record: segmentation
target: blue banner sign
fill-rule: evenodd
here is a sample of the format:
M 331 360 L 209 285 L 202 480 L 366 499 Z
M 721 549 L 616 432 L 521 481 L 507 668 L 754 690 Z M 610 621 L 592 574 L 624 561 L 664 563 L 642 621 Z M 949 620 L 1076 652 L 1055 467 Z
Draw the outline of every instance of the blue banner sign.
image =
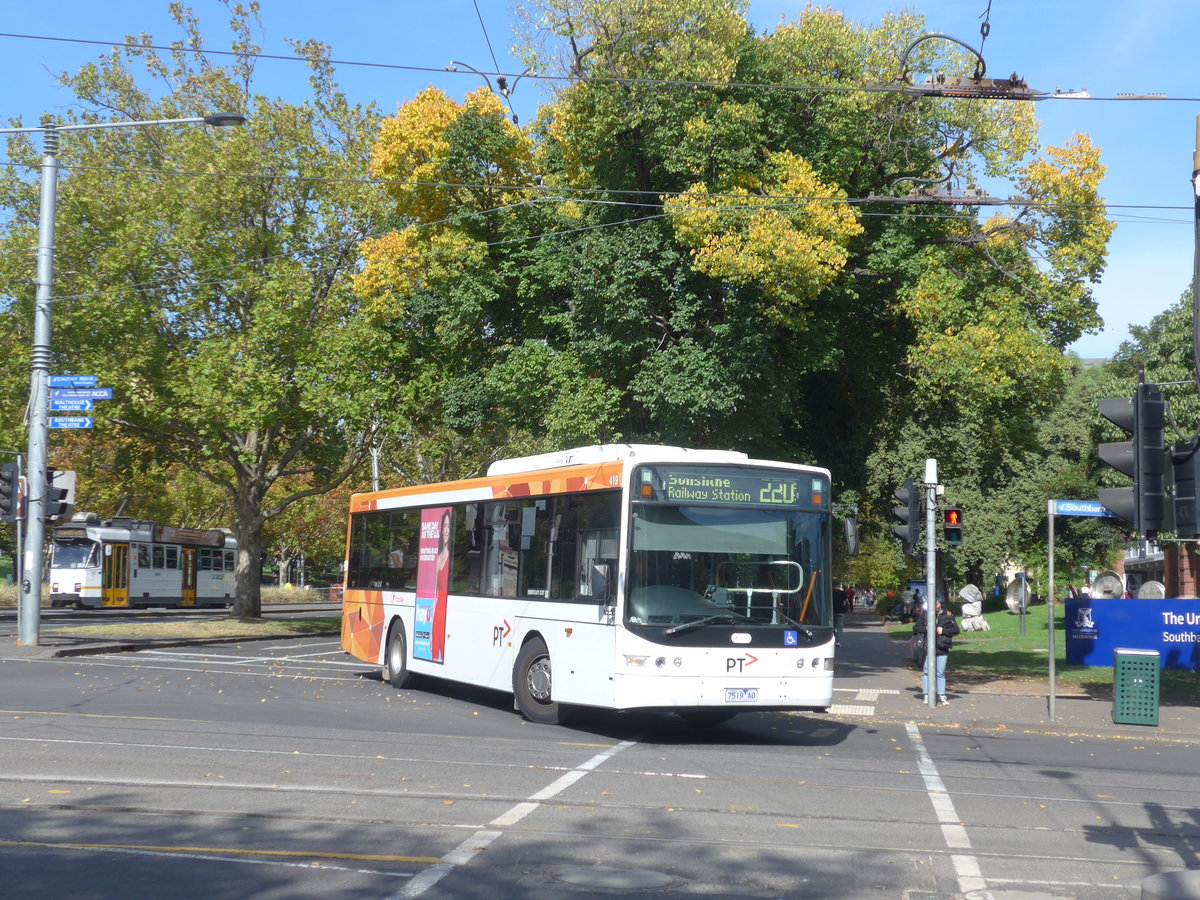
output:
M 1146 599 L 1125 599 L 1071 598 L 1066 603 L 1066 661 L 1071 664 L 1112 667 L 1115 648 L 1159 651 L 1161 668 L 1196 671 L 1200 664 L 1200 601 L 1181 599 L 1150 600 Z
M 97 377 L 93 375 L 60 375 L 60 376 L 50 376 L 50 387 L 55 388 L 86 387 L 94 387 L 97 382 Z
M 49 418 L 49 427 L 53 429 L 89 429 L 93 427 L 94 421 L 92 417 L 75 416 L 61 417 L 55 417 L 53 416 Z
M 87 399 L 82 399 L 78 400 L 53 400 L 50 405 L 51 411 L 74 411 L 79 412 L 92 411 L 94 408 L 94 401 Z
M 108 400 L 113 398 L 113 389 L 108 387 L 94 387 L 92 388 L 58 389 L 51 390 L 51 400 L 79 400 L 83 399 L 100 400 Z
M 1113 517 L 1113 514 L 1098 501 L 1078 500 L 1052 500 L 1054 515 L 1065 516 L 1092 517 Z

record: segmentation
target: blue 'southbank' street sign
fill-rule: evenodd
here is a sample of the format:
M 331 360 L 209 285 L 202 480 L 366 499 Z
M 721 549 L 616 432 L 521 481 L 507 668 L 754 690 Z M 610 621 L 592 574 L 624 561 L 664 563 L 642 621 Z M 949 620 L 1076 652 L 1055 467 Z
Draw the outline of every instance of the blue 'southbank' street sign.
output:
M 1052 500 L 1054 515 L 1088 517 L 1113 517 L 1113 514 L 1098 501 L 1078 500 Z
M 93 427 L 94 421 L 92 417 L 75 416 L 55 417 L 53 416 L 49 418 L 49 427 L 61 429 L 89 429 Z

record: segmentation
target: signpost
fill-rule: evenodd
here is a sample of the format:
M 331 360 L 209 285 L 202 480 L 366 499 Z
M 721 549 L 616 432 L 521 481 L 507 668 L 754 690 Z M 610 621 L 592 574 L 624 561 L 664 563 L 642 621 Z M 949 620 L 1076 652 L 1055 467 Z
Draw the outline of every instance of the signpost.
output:
M 61 412 L 73 412 L 77 413 L 94 411 L 94 401 L 113 399 L 113 388 L 95 386 L 98 378 L 93 375 L 60 375 L 50 377 L 51 390 L 50 395 L 50 410 Z M 95 423 L 92 416 L 50 416 L 49 421 L 49 429 L 91 429 Z
M 89 429 L 93 427 L 94 423 L 93 417 L 87 416 L 51 416 L 49 419 L 49 427 L 52 429 Z
M 49 408 L 53 411 L 64 411 L 83 412 L 92 411 L 94 408 L 94 401 L 89 399 L 71 400 L 52 400 Z
M 89 388 L 68 388 L 52 389 L 51 394 L 51 400 L 110 400 L 113 396 L 113 389 L 106 387 L 91 387 Z
M 50 376 L 50 388 L 91 387 L 95 387 L 97 382 L 96 376 L 90 375 L 61 375 L 59 376 Z

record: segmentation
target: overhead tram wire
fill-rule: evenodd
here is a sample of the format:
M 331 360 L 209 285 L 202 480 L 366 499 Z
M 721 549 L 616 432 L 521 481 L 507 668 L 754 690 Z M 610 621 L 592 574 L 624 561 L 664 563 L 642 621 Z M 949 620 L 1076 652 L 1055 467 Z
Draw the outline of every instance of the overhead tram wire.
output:
M 633 189 L 572 187 L 568 186 L 540 187 L 534 184 L 490 184 L 363 178 L 344 178 L 286 173 L 239 173 L 162 169 L 142 169 L 112 166 L 87 166 L 62 163 L 64 169 L 147 176 L 159 175 L 204 178 L 224 178 L 254 180 L 283 180 L 399 187 L 552 192 L 543 200 L 569 202 L 584 202 L 584 197 L 561 198 L 552 195 L 584 195 L 593 194 L 642 196 L 646 191 Z M 890 197 L 879 195 L 839 198 L 787 195 L 768 196 L 714 192 L 704 195 L 705 199 L 743 199 L 748 196 L 774 200 L 777 205 L 796 204 L 836 204 L 859 205 L 870 203 L 888 203 L 896 205 L 922 205 L 903 196 Z M 1077 209 L 1191 211 L 1191 206 L 1175 205 L 1098 203 L 1094 204 L 1055 203 L 1009 197 L 979 206 L 1042 208 L 1049 210 Z M 36 170 L 38 164 L 0 159 L 0 165 Z M 687 191 L 664 191 L 653 192 L 658 196 L 673 198 L 687 196 Z M 628 201 L 625 205 L 644 207 L 645 203 Z M 609 201 L 613 205 L 621 205 L 622 201 Z M 762 204 L 752 208 L 771 208 Z M 970 202 L 960 202 L 964 206 L 972 206 Z M 1179 220 L 1163 220 L 1174 223 Z
M 475 73 L 514 80 L 524 77 L 551 82 L 614 84 L 692 88 L 700 87 L 750 89 L 791 92 L 835 92 L 900 93 L 912 96 L 924 96 L 911 85 L 879 83 L 848 85 L 789 85 L 760 82 L 742 82 L 583 75 L 553 75 L 529 72 L 509 73 L 496 71 Z M 292 55 L 221 50 L 204 47 L 188 47 L 0 32 L 0 38 L 8 38 L 82 44 L 126 49 L 157 50 L 167 52 L 189 52 L 201 55 L 210 55 L 300 63 L 308 63 L 304 57 Z M 1133 102 L 1200 102 L 1200 97 L 1176 97 L 1119 93 L 1113 97 L 1044 95 L 1037 100 L 1108 101 Z M 423 66 L 329 58 L 327 62 L 332 66 L 346 66 L 429 73 L 460 74 L 447 67 Z M 978 99 L 950 97 L 945 99 Z

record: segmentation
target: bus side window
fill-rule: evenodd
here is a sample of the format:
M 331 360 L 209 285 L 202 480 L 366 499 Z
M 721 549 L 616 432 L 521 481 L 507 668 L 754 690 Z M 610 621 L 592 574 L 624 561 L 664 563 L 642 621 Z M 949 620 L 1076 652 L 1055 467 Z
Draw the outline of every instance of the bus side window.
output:
M 592 602 L 604 600 L 610 593 L 616 576 L 619 536 L 619 512 L 620 496 L 618 492 L 604 491 L 559 498 L 564 509 L 558 526 L 558 536 L 553 546 L 552 572 L 554 596 L 559 599 Z M 597 565 L 607 565 L 609 585 L 592 584 Z
M 455 513 L 450 578 L 450 589 L 452 593 L 480 594 L 482 585 L 482 547 L 485 530 L 482 504 L 473 504 L 457 507 Z

